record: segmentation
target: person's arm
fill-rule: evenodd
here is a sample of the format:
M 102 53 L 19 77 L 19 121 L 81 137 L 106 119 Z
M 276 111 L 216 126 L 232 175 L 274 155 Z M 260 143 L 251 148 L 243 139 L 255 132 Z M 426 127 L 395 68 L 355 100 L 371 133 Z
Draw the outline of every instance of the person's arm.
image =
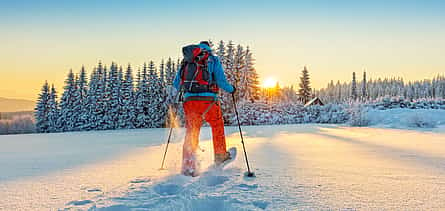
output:
M 218 57 L 215 56 L 214 59 L 214 75 L 216 83 L 218 86 L 227 92 L 231 93 L 234 91 L 234 87 L 228 82 L 224 72 L 224 70 L 220 61 Z

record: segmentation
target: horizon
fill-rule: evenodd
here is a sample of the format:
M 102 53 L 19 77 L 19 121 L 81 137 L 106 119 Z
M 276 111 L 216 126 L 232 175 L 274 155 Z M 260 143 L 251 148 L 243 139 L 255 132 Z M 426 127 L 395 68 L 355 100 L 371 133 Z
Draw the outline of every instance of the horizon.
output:
M 78 72 L 83 64 L 89 74 L 99 60 L 108 65 L 113 61 L 124 66 L 129 63 L 135 68 L 152 59 L 158 66 L 162 58 L 179 58 L 181 46 L 210 38 L 213 42 L 233 40 L 235 44 L 249 46 L 255 59 L 255 66 L 260 76 L 261 84 L 271 78 L 279 82 L 281 86 L 295 85 L 304 66 L 308 66 L 312 86 L 317 89 L 325 87 L 331 80 L 350 81 L 354 71 L 359 75 L 366 69 L 369 78 L 402 77 L 407 81 L 429 79 L 445 72 L 445 61 L 440 55 L 445 46 L 445 33 L 444 2 L 436 1 L 376 1 L 370 2 L 336 1 L 295 2 L 291 1 L 259 2 L 253 4 L 249 1 L 240 2 L 232 1 L 222 3 L 213 7 L 198 0 L 192 3 L 155 1 L 151 2 L 136 1 L 130 4 L 114 1 L 104 4 L 100 1 L 89 1 L 67 2 L 45 1 L 38 4 L 31 1 L 1 2 L 0 38 L 4 41 L 0 55 L 4 60 L 0 62 L 0 97 L 31 100 L 35 101 L 43 83 L 54 83 L 59 93 L 62 92 L 63 83 L 68 71 Z M 201 21 L 203 31 L 190 29 L 187 25 L 188 19 Z M 184 16 L 184 12 L 200 11 L 196 14 Z

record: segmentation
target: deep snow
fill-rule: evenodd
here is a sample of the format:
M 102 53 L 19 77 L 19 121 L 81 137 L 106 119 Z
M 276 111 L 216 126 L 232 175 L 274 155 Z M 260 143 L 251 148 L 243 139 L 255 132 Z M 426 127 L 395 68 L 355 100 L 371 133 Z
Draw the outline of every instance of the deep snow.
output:
M 242 153 L 238 154 L 237 159 L 222 171 L 206 168 L 211 165 L 212 154 L 209 128 L 203 128 L 201 147 L 203 151 L 200 156 L 203 173 L 200 177 L 191 178 L 178 175 L 180 166 L 182 130 L 177 129 L 167 157 L 167 171 L 158 171 L 164 146 L 166 129 L 131 130 L 0 136 L 0 210 L 51 210 L 58 209 L 89 210 L 298 210 L 328 209 L 377 210 L 440 210 L 445 208 L 445 128 L 441 127 L 424 131 L 377 128 L 354 128 L 342 126 L 310 125 L 243 126 L 250 161 L 257 177 L 252 179 L 243 177 L 245 165 Z M 228 146 L 235 146 L 242 151 L 236 127 L 227 127 Z

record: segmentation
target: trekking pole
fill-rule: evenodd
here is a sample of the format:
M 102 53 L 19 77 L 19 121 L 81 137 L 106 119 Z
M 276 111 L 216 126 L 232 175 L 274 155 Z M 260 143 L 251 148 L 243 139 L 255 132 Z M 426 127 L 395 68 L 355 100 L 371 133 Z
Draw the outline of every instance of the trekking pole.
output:
M 247 153 L 245 147 L 243 136 L 241 128 L 241 126 L 237 109 L 235 97 L 234 93 L 232 93 L 232 98 L 236 115 L 238 124 L 239 131 L 241 139 L 241 141 L 243 148 L 245 159 L 247 167 L 247 171 L 248 170 L 245 175 L 248 177 L 255 177 L 254 171 L 253 173 L 250 169 L 250 168 L 248 160 Z
M 174 124 L 170 123 L 169 135 L 168 136 L 166 145 L 162 161 L 161 166 L 159 170 L 167 170 L 164 168 L 164 164 L 168 148 L 170 142 L 173 129 L 173 125 Z
M 170 128 L 168 137 L 167 142 L 165 149 L 165 150 L 162 161 L 161 166 L 159 170 L 167 170 L 164 168 L 164 164 L 168 148 L 171 138 L 172 130 L 173 130 L 173 126 L 170 127 Z
M 167 170 L 164 168 L 164 164 L 168 148 L 169 144 L 170 143 L 173 129 L 173 124 L 170 123 L 170 128 L 164 153 L 160 169 L 158 170 Z M 182 95 L 182 91 L 180 91 L 176 94 L 175 98 L 175 102 L 179 102 L 181 99 Z M 174 109 L 174 113 L 173 118 L 176 119 L 176 117 L 177 109 Z

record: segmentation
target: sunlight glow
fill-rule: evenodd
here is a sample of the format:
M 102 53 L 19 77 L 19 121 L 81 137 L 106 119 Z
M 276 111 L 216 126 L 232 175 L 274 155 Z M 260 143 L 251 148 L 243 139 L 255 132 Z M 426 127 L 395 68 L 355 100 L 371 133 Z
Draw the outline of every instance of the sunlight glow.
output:
M 276 86 L 277 82 L 274 78 L 269 78 L 271 77 L 267 78 L 263 81 L 262 87 L 265 88 L 272 88 Z

